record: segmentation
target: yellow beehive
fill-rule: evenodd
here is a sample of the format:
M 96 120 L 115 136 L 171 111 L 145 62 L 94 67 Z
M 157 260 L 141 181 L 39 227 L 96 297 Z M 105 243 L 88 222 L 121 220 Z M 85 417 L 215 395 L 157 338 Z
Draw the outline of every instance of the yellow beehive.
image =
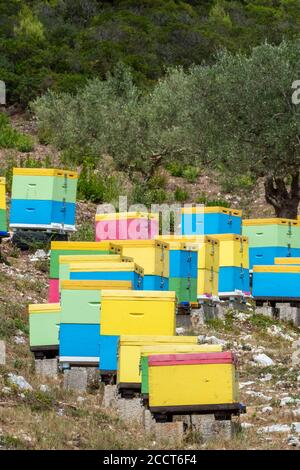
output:
M 275 265 L 300 265 L 300 257 L 278 257 L 276 258 L 275 259 Z
M 249 267 L 249 250 L 248 237 L 232 234 L 217 234 L 213 237 L 219 241 L 220 245 L 219 252 L 219 266 L 243 266 L 243 268 L 248 269 Z
M 99 262 L 91 263 L 87 262 L 77 263 L 70 263 L 69 268 L 70 266 L 70 272 L 93 272 L 98 270 L 101 271 L 126 271 L 133 270 L 139 274 L 143 275 L 143 269 L 135 263 L 131 262 L 118 262 L 113 261 L 109 262 Z
M 155 252 L 156 251 L 155 240 L 119 240 L 116 242 L 111 242 L 110 249 L 113 253 L 133 258 L 134 262 L 142 266 L 145 274 L 156 274 L 155 269 L 155 261 L 156 257 Z
M 0 209 L 2 209 L 6 210 L 6 180 L 4 177 L 0 177 Z
M 164 241 L 157 240 L 155 244 L 155 272 L 160 276 L 168 278 L 169 276 L 169 247 L 168 243 L 162 242 Z
M 175 292 L 159 291 L 110 291 L 102 290 L 101 318 L 101 335 L 169 335 L 171 336 L 175 334 L 175 319 L 176 297 Z
M 232 353 L 222 352 L 212 352 L 208 353 L 178 354 L 149 356 L 148 360 L 149 370 L 149 406 L 151 411 L 166 410 L 171 407 L 175 407 L 179 410 L 189 409 L 209 405 L 213 407 L 215 405 L 222 405 L 224 406 L 238 403 L 238 384 L 236 370 L 234 360 Z
M 208 270 L 209 269 L 201 269 L 203 270 L 198 270 L 197 287 L 197 295 L 200 296 L 210 296 L 217 297 L 218 295 L 218 272 L 216 272 L 212 269 Z
M 160 345 L 160 347 L 167 346 L 168 350 L 169 350 L 171 346 L 185 345 L 190 347 L 197 345 L 198 339 L 196 336 L 149 336 L 141 335 L 137 336 L 131 335 L 121 335 L 119 340 L 118 361 L 118 369 L 117 382 L 122 384 L 127 383 L 136 384 L 140 384 L 141 380 L 139 369 L 140 358 L 141 352 L 141 348 L 146 345 Z
M 106 213 L 96 214 L 95 219 L 97 221 L 122 220 L 139 219 L 157 220 L 156 221 L 160 220 L 159 219 L 159 214 L 157 213 L 153 213 L 141 212 L 135 211 L 137 212 L 128 212 L 110 213 Z M 122 242 L 125 240 L 121 240 Z M 132 241 L 134 240 L 129 240 Z

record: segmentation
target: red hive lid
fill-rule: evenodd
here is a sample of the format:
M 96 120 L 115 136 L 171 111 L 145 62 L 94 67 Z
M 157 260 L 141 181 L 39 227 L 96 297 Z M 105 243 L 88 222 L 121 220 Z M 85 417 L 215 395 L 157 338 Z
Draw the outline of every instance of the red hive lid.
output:
M 231 352 L 209 352 L 205 353 L 197 353 L 177 354 L 159 355 L 149 356 L 148 359 L 149 366 L 164 366 L 177 365 L 210 364 L 231 364 L 236 362 L 234 354 Z

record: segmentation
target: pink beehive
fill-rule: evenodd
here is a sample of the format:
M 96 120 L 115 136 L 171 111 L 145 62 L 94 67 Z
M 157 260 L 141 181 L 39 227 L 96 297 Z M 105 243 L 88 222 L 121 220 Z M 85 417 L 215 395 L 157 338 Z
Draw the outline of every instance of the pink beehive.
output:
M 96 241 L 109 240 L 141 240 L 154 239 L 155 236 L 159 234 L 159 214 L 153 214 L 138 212 L 122 212 L 124 213 L 119 213 L 97 214 L 95 219 L 96 221 Z
M 49 283 L 48 302 L 51 303 L 58 303 L 60 302 L 59 285 L 59 279 L 49 279 Z

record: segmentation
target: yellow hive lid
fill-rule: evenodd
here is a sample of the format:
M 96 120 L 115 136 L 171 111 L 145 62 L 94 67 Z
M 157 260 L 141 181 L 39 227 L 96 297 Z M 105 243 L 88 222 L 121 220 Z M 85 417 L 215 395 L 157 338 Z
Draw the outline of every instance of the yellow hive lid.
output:
M 189 343 L 183 344 L 177 343 L 179 344 L 173 343 L 167 343 L 163 344 L 154 344 L 146 346 L 141 346 L 141 356 L 143 357 L 154 354 L 154 355 L 159 354 L 166 354 L 174 352 L 189 352 L 187 351 L 194 352 L 220 352 L 223 350 L 222 345 L 202 344 L 195 344 Z
M 121 260 L 121 259 L 120 255 L 114 254 L 107 254 L 97 255 L 91 254 L 89 255 L 60 255 L 59 258 L 59 262 L 60 264 L 81 263 L 95 263 L 103 261 L 116 261 Z
M 66 290 L 99 290 L 105 289 L 107 290 L 111 289 L 128 290 L 132 288 L 132 284 L 131 281 L 120 281 L 108 280 L 100 281 L 90 280 L 92 281 L 86 280 L 79 281 L 75 280 L 65 280 L 61 282 L 61 289 Z
M 288 273 L 300 273 L 300 266 L 296 266 L 290 265 L 291 266 L 279 265 L 272 265 L 268 266 L 260 265 L 257 265 L 253 266 L 253 272 L 269 272 Z
M 6 183 L 6 178 L 4 177 L 0 177 L 0 183 L 1 185 L 5 185 Z
M 126 247 L 141 248 L 146 247 L 150 247 L 155 246 L 155 240 L 151 239 L 146 239 L 148 240 L 118 240 L 111 242 L 111 246 L 114 247 L 121 247 L 119 248 Z
M 300 220 L 293 219 L 277 218 L 263 218 L 261 219 L 244 219 L 243 221 L 243 225 L 246 226 L 267 225 L 278 225 L 282 224 L 287 225 L 300 226 Z
M 28 312 L 29 314 L 38 313 L 55 313 L 60 312 L 61 308 L 61 305 L 58 303 L 48 303 L 46 304 L 29 304 L 28 307 Z
M 94 251 L 101 250 L 109 250 L 110 242 L 111 241 L 89 242 L 84 242 L 76 241 L 78 242 L 66 241 L 52 241 L 51 244 L 51 250 L 96 250 Z
M 139 266 L 135 263 L 131 262 L 116 262 L 112 261 L 107 263 L 106 262 L 92 263 L 70 263 L 69 268 L 71 272 L 94 272 L 98 270 L 103 271 L 131 271 L 133 270 L 139 274 L 143 275 L 144 269 Z
M 213 236 L 215 240 L 222 241 L 238 241 L 246 243 L 248 242 L 248 237 L 246 236 L 235 234 L 214 234 Z
M 159 242 L 163 242 L 167 243 L 171 242 L 192 243 L 209 243 L 214 242 L 217 244 L 219 243 L 216 237 L 216 235 L 159 235 L 154 238 Z
M 183 214 L 195 214 L 200 213 L 198 214 L 205 213 L 203 214 L 212 213 L 221 213 L 231 215 L 233 216 L 237 216 L 241 217 L 242 215 L 242 210 L 235 209 L 222 207 L 220 206 L 210 207 L 198 206 L 200 207 L 195 206 L 193 207 L 183 207 L 181 210 Z
M 295 265 L 299 264 L 300 266 L 300 257 L 278 257 L 276 258 L 275 259 L 275 265 L 284 265 L 286 264 L 291 265 L 295 264 Z
M 126 219 L 148 219 L 146 220 L 153 219 L 158 220 L 159 218 L 159 214 L 152 214 L 154 213 L 141 212 L 137 211 L 135 212 L 106 213 L 102 214 L 96 214 L 95 219 L 97 221 L 115 220 Z
M 102 300 L 106 299 L 111 300 L 127 300 L 125 301 L 132 300 L 147 301 L 151 300 L 168 301 L 174 301 L 175 303 L 176 297 L 176 293 L 172 291 L 142 291 L 136 290 L 120 292 L 117 290 L 106 290 L 108 291 L 102 290 Z
M 56 176 L 60 177 L 59 176 L 63 177 L 66 176 L 69 178 L 78 178 L 78 173 L 74 171 L 68 170 L 57 169 L 35 168 L 13 168 L 13 175 L 16 176 Z
M 198 336 L 166 336 L 162 335 L 156 336 L 150 335 L 120 335 L 120 344 L 123 345 L 127 344 L 131 345 L 138 344 L 148 345 L 151 343 L 169 343 L 174 344 L 181 343 L 194 344 L 194 345 L 198 343 Z

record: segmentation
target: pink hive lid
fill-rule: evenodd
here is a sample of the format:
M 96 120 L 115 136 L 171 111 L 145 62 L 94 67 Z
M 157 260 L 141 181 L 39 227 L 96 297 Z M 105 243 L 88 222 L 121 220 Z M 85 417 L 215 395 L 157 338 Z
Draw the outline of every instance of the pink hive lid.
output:
M 160 355 L 148 356 L 148 362 L 149 366 L 159 366 L 182 365 L 205 364 L 229 364 L 236 363 L 235 355 L 231 352 L 208 352 L 206 353 L 198 353 L 176 354 Z

